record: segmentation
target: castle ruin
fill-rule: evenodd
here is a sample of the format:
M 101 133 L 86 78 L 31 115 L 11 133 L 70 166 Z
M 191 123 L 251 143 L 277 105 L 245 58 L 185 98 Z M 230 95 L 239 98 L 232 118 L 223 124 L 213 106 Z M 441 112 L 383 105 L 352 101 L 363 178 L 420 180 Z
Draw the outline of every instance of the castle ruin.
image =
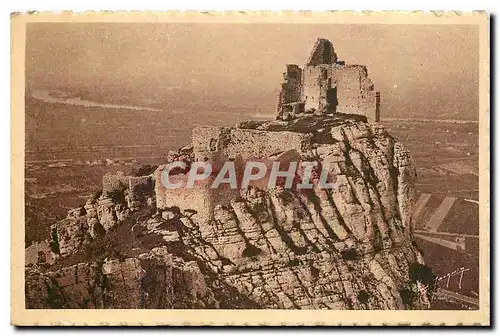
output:
M 354 114 L 366 116 L 368 122 L 375 122 L 379 121 L 380 114 L 379 110 L 380 100 L 379 92 L 375 92 L 373 83 L 368 77 L 367 66 L 359 65 L 347 65 L 338 59 L 332 44 L 329 40 L 318 38 L 307 62 L 302 70 L 297 64 L 287 64 L 286 71 L 283 75 L 284 79 L 278 95 L 277 114 L 277 120 L 290 120 L 301 114 L 323 115 L 337 113 Z

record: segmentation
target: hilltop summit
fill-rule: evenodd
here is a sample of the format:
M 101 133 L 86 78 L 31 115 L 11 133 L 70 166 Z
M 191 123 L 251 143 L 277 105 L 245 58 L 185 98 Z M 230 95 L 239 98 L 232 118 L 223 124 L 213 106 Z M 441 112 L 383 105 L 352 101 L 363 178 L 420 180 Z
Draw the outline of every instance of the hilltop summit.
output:
M 160 183 L 162 165 L 151 175 L 139 177 L 107 174 L 103 180 L 103 192 L 80 209 L 71 212 L 66 219 L 53 225 L 51 238 L 52 256 L 48 272 L 37 266 L 27 268 L 27 305 L 31 308 L 223 308 L 322 309 L 422 309 L 428 307 L 428 291 L 432 291 L 433 281 L 419 251 L 412 243 L 412 209 L 414 193 L 415 170 L 409 152 L 378 124 L 368 124 L 358 115 L 311 116 L 284 121 L 244 122 L 235 127 L 198 126 L 193 132 L 192 144 L 169 157 L 191 163 L 200 160 L 217 161 L 246 159 L 279 160 L 293 149 L 293 156 L 297 161 L 313 160 L 329 168 L 329 179 L 338 186 L 333 189 L 288 190 L 283 188 L 267 189 L 253 187 L 243 190 L 213 190 L 202 186 L 192 189 L 167 190 Z M 170 177 L 180 180 L 187 178 L 184 171 L 177 171 Z
M 297 64 L 287 64 L 278 96 L 276 119 L 289 120 L 305 114 L 319 115 L 345 113 L 365 116 L 369 122 L 377 122 L 380 118 L 380 94 L 374 90 L 374 86 L 368 75 L 367 68 L 362 65 L 347 65 L 338 59 L 332 43 L 328 40 L 319 38 L 316 42 L 307 62 L 302 70 Z
M 33 264 L 26 269 L 26 300 L 28 308 L 248 308 L 283 309 L 423 309 L 429 307 L 429 297 L 434 288 L 433 274 L 425 265 L 421 254 L 413 242 L 412 209 L 414 201 L 416 172 L 409 152 L 378 123 L 378 99 L 365 67 L 340 63 L 330 41 L 319 38 L 303 71 L 296 65 L 288 65 L 280 93 L 277 120 L 241 122 L 234 127 L 196 126 L 192 133 L 191 144 L 169 155 L 168 162 L 143 176 L 107 174 L 102 179 L 102 191 L 87 201 L 85 205 L 69 212 L 67 218 L 53 225 L 47 243 L 33 244 L 26 252 L 27 263 Z M 166 188 L 162 181 L 165 171 L 169 180 L 187 182 L 189 168 L 198 161 L 218 168 L 226 163 L 245 164 L 250 161 L 269 162 L 313 162 L 327 173 L 327 180 L 335 187 L 326 189 L 313 185 L 310 189 L 252 186 L 244 188 L 210 188 L 213 176 L 191 188 Z M 169 164 L 182 161 L 184 168 L 171 171 Z M 305 170 L 296 170 L 296 177 L 301 181 Z

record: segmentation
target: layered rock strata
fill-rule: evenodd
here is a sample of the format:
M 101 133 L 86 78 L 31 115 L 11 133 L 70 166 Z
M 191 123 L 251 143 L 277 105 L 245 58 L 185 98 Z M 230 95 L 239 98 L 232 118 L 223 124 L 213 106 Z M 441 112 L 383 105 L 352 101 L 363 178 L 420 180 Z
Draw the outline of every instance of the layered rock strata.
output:
M 107 275 L 125 280 L 113 282 L 104 290 L 119 297 L 96 306 L 110 308 L 169 308 L 181 306 L 191 308 L 216 307 L 245 308 L 309 309 L 422 309 L 428 307 L 428 294 L 433 284 L 423 274 L 428 274 L 421 255 L 412 242 L 411 215 L 414 193 L 415 170 L 410 155 L 403 145 L 389 136 L 381 125 L 367 123 L 358 116 L 332 116 L 299 118 L 291 121 L 245 122 L 234 128 L 197 128 L 193 133 L 193 159 L 221 160 L 243 158 L 241 148 L 254 159 L 273 160 L 288 153 L 287 143 L 274 143 L 272 153 L 258 150 L 283 134 L 298 144 L 292 146 L 299 161 L 315 161 L 328 171 L 328 181 L 336 186 L 332 189 L 313 188 L 305 190 L 277 188 L 267 189 L 254 186 L 220 197 L 217 191 L 202 188 L 181 191 L 165 190 L 158 179 L 164 167 L 159 167 L 155 175 L 156 216 L 140 224 L 149 235 L 161 235 L 166 259 L 178 260 L 174 267 L 171 261 L 161 262 L 182 275 L 186 265 L 197 266 L 202 275 L 176 284 L 181 288 L 190 288 L 189 280 L 196 283 L 196 295 L 180 296 L 164 293 L 165 301 L 145 304 L 143 297 L 151 297 L 151 293 L 169 292 L 173 281 L 170 277 L 157 278 L 157 270 L 143 266 L 142 260 L 153 256 L 104 261 L 113 265 Z M 33 281 L 33 288 L 52 288 L 47 283 L 60 291 L 72 307 L 82 307 L 82 296 L 100 303 L 100 290 L 82 293 L 73 286 L 76 269 L 83 269 L 86 275 L 96 266 L 100 273 L 105 268 L 89 263 L 59 270 L 72 274 L 69 282 L 53 273 L 47 273 L 34 269 L 27 271 L 27 278 Z M 155 285 L 149 287 L 136 284 L 143 271 Z M 135 294 L 121 297 L 123 288 L 132 288 Z M 33 307 L 46 305 L 47 298 L 41 303 L 33 295 Z M 172 176 L 182 180 L 186 175 L 181 170 Z M 226 290 L 216 292 L 212 289 L 214 282 Z

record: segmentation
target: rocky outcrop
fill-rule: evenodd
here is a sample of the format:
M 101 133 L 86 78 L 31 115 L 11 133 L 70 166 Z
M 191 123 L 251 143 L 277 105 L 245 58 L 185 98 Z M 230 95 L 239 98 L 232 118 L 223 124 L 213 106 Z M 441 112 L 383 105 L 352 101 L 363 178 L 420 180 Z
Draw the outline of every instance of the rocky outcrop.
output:
M 252 307 L 252 303 L 226 285 L 217 280 L 207 279 L 195 260 L 186 262 L 169 254 L 166 247 L 152 249 L 150 253 L 142 254 L 135 258 L 128 258 L 123 260 L 111 259 L 89 263 L 81 263 L 52 272 L 42 273 L 37 269 L 32 267 L 26 269 L 26 308 L 43 309 L 53 308 L 64 309 L 80 309 L 85 308 L 108 309 L 120 309 L 126 308 L 145 309 L 222 308 L 226 307 L 228 303 L 223 298 L 232 298 L 231 307 L 241 305 Z
M 155 208 L 154 189 L 154 179 L 150 176 L 126 176 L 119 172 L 115 174 L 107 174 L 103 176 L 102 191 L 89 198 L 83 207 L 70 210 L 66 218 L 51 226 L 50 246 L 55 257 L 60 256 L 64 257 L 72 254 L 90 242 L 104 235 L 115 226 L 129 217 L 131 213 L 145 207 Z
M 241 123 L 240 128 L 248 127 L 264 132 L 294 132 L 306 134 L 311 141 L 309 146 L 302 146 L 301 160 L 316 161 L 329 170 L 329 182 L 336 184 L 334 189 L 288 190 L 278 188 L 267 190 L 252 188 L 245 190 L 228 204 L 214 204 L 208 226 L 206 219 L 180 212 L 178 217 L 188 232 L 183 236 L 184 243 L 195 249 L 198 256 L 207 261 L 212 269 L 240 291 L 266 308 L 345 309 L 387 309 L 424 308 L 428 303 L 423 284 L 410 280 L 410 267 L 419 267 L 422 257 L 412 244 L 410 209 L 413 202 L 415 171 L 410 155 L 400 143 L 390 137 L 381 126 L 350 118 L 328 117 L 322 118 L 314 117 L 287 122 Z M 231 157 L 230 146 L 225 146 L 223 157 Z M 240 137 L 238 144 L 245 147 L 244 137 Z M 255 147 L 245 149 L 255 155 Z M 410 303 L 407 295 L 400 294 L 412 293 Z M 231 143 L 233 139 L 228 137 L 225 143 Z M 212 156 L 220 156 L 217 150 Z M 251 142 L 259 142 L 253 137 Z
M 278 141 L 281 132 L 300 143 L 294 155 L 300 161 L 313 161 L 328 172 L 328 182 L 335 186 L 331 189 L 319 188 L 316 183 L 312 189 L 261 188 L 252 186 L 225 197 L 218 197 L 217 191 L 203 190 L 203 211 L 192 210 L 193 202 L 184 194 L 166 190 L 155 184 L 156 197 L 163 195 L 168 202 L 158 202 L 156 216 L 137 224 L 144 237 L 159 236 L 165 249 L 155 250 L 137 257 L 80 264 L 51 273 L 27 270 L 27 294 L 32 306 L 131 308 L 194 308 L 209 307 L 291 309 L 423 309 L 428 307 L 429 292 L 433 289 L 432 273 L 427 269 L 417 248 L 412 244 L 411 211 L 414 195 L 415 170 L 409 153 L 403 145 L 388 135 L 381 125 L 367 123 L 358 116 L 335 116 L 297 118 L 290 121 L 247 122 L 234 129 L 210 130 L 210 140 L 216 135 L 216 141 L 204 140 L 199 130 L 195 131 L 194 153 L 210 154 L 211 159 L 236 157 L 242 148 L 263 160 L 272 160 L 284 153 L 258 152 L 266 141 Z M 96 219 L 94 228 L 101 224 L 105 232 L 107 223 L 120 222 L 122 211 L 100 199 L 85 206 L 85 213 L 72 220 L 72 226 L 90 228 L 89 219 Z M 41 300 L 34 294 L 35 290 L 53 293 Z M 138 275 L 144 271 L 152 285 L 146 286 Z M 286 151 L 286 146 L 279 144 L 274 147 Z M 297 179 L 301 179 L 303 172 L 298 170 Z M 244 136 L 249 130 L 253 137 Z M 72 239 L 83 239 L 73 234 Z

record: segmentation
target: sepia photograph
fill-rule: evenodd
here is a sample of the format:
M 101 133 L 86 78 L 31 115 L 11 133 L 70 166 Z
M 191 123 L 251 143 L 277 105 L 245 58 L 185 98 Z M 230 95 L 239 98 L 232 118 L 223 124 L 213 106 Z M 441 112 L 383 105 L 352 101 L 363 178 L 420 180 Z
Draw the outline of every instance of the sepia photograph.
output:
M 215 324 L 339 324 L 410 323 L 489 325 L 489 64 L 488 17 L 484 12 L 436 15 L 393 12 L 389 14 L 297 13 L 208 15 L 199 14 L 30 14 L 12 15 L 12 132 L 18 131 L 12 146 L 12 277 L 13 323 L 21 325 L 87 324 L 203 324 L 217 315 Z

